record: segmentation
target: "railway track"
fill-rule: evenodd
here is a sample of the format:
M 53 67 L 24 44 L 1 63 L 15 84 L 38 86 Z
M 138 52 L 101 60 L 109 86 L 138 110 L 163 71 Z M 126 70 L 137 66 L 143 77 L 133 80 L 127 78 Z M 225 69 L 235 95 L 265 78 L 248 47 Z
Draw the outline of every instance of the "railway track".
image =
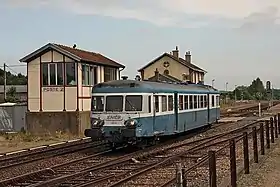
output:
M 86 186 L 112 186 L 125 185 L 129 182 L 128 186 L 132 186 L 137 185 L 132 182 L 136 178 L 155 169 L 171 164 L 183 155 L 186 155 L 191 152 L 199 150 L 203 150 L 210 146 L 221 145 L 228 141 L 228 138 L 239 137 L 241 133 L 249 127 L 257 123 L 257 121 L 233 130 L 204 138 L 200 138 L 193 140 L 177 142 L 170 145 L 153 147 L 140 151 L 121 156 L 104 156 L 107 152 L 100 153 L 61 164 L 48 168 L 9 179 L 0 182 L 0 186 L 33 186 L 31 187 L 40 186 L 74 186 L 79 187 Z M 170 170 L 171 178 L 175 171 Z M 204 156 L 200 155 L 197 158 Z
M 228 116 L 239 117 L 248 116 L 256 112 L 258 112 L 259 108 L 259 105 L 257 104 L 251 104 L 247 106 L 238 107 L 233 109 L 234 110 L 225 111 L 221 112 L 221 117 L 230 117 Z M 267 110 L 269 107 L 269 103 L 267 102 L 262 102 L 261 105 L 261 110 Z M 273 104 L 273 106 L 280 104 L 280 102 L 279 101 L 275 101 Z
M 29 163 L 49 158 L 56 156 L 62 155 L 78 151 L 82 151 L 90 148 L 94 148 L 108 145 L 106 143 L 101 141 L 99 142 L 92 142 L 92 140 L 88 138 L 82 138 L 84 139 L 79 139 L 47 145 L 26 149 L 21 150 L 12 152 L 4 153 L 0 158 L 0 170 L 9 168 Z

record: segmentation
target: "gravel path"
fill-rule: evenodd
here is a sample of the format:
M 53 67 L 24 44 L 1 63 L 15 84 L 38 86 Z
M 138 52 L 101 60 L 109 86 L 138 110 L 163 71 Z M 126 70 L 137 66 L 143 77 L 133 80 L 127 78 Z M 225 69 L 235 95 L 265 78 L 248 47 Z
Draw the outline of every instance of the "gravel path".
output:
M 251 168 L 250 174 L 245 175 L 245 174 L 242 175 L 238 181 L 238 186 L 241 187 L 279 187 L 280 185 L 280 140 L 279 138 L 275 141 L 276 143 L 277 144 L 272 147 L 273 149 L 270 153 L 265 156 L 263 161 L 259 164 L 253 164 L 255 165 Z

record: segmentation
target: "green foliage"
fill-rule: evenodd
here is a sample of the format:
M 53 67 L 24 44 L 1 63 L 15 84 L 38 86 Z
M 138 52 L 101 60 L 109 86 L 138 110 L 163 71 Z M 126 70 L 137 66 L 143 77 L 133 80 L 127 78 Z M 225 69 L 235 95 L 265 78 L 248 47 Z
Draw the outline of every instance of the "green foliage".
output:
M 256 79 L 252 81 L 251 85 L 247 86 L 240 86 L 236 87 L 236 89 L 231 92 L 223 93 L 221 94 L 221 98 L 225 98 L 226 94 L 228 95 L 229 99 L 235 99 L 235 94 L 237 100 L 266 100 L 268 97 L 266 90 L 263 83 L 260 79 L 261 78 L 256 78 Z M 274 100 L 275 99 L 280 99 L 280 90 L 278 89 L 273 89 Z
M 15 87 L 11 87 L 7 92 L 7 96 L 6 101 L 9 102 L 18 102 L 18 100 L 16 96 L 16 88 Z
M 6 79 L 7 77 L 6 81 L 7 85 L 26 85 L 27 83 L 27 76 L 23 75 L 20 73 L 16 75 L 15 75 L 8 71 L 6 71 Z M 3 71 L 0 67 L 0 84 L 3 85 L 4 83 L 4 69 Z

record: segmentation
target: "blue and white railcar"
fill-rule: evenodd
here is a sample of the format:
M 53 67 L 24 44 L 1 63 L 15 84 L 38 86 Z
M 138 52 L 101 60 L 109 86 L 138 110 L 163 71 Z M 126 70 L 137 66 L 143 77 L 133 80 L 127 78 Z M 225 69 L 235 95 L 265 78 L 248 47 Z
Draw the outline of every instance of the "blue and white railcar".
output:
M 209 125 L 217 121 L 220 117 L 219 91 L 209 86 L 198 84 L 173 84 L 158 82 L 139 81 L 129 80 L 116 80 L 95 85 L 92 90 L 91 128 L 85 130 L 85 135 L 95 139 L 99 138 L 106 139 L 114 145 L 119 144 L 128 143 L 132 144 L 139 143 L 149 144 L 163 136 L 167 136 L 185 132 L 201 127 Z

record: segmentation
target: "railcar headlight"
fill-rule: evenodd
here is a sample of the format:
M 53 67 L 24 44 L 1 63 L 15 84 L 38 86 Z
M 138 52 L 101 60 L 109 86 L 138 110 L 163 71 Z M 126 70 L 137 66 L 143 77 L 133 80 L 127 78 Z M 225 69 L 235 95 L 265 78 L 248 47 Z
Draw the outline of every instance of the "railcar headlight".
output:
M 130 119 L 126 121 L 125 124 L 131 126 L 132 126 L 136 125 L 137 121 L 133 119 Z
M 102 122 L 100 119 L 95 118 L 91 118 L 91 123 L 92 127 L 97 126 Z

